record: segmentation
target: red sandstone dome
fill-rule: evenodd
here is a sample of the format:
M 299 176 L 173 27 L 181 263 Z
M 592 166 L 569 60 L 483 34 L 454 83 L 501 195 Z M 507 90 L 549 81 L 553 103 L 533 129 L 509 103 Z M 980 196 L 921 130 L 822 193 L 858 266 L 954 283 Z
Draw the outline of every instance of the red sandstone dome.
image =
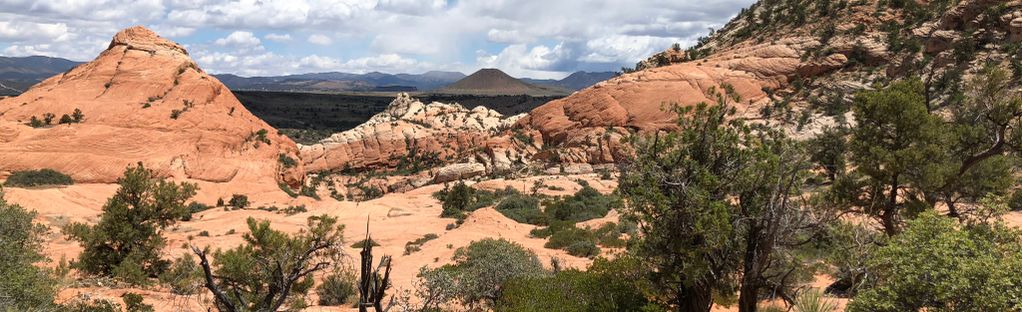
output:
M 122 31 L 115 35 L 108 48 L 93 61 L 46 80 L 19 96 L 0 100 L 0 176 L 21 170 L 50 168 L 69 174 L 78 182 L 113 182 L 120 176 L 126 166 L 140 162 L 166 176 L 175 178 L 229 184 L 239 187 L 276 188 L 279 180 L 294 186 L 300 185 L 304 175 L 301 165 L 285 168 L 278 160 L 282 154 L 296 159 L 298 149 L 294 143 L 248 111 L 223 84 L 200 69 L 182 46 L 161 37 L 144 27 L 136 26 Z M 78 108 L 84 116 L 79 123 L 58 124 L 61 115 L 73 113 Z M 33 117 L 43 121 L 48 114 L 54 114 L 52 124 L 39 127 L 29 126 Z

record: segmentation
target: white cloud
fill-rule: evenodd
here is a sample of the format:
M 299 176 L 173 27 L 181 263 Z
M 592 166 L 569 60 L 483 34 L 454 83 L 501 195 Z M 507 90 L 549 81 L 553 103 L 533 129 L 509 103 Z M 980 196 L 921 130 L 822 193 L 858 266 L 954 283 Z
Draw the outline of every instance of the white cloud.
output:
M 623 63 L 632 62 L 643 59 L 659 51 L 662 51 L 674 43 L 680 42 L 679 38 L 669 38 L 646 36 L 637 36 L 615 35 L 613 36 L 602 37 L 587 41 L 586 46 L 590 53 L 580 58 L 581 61 L 599 63 Z
M 496 55 L 481 53 L 477 58 L 477 62 L 481 67 L 494 68 L 499 68 L 516 77 L 544 78 L 559 78 L 569 74 L 561 68 L 564 63 L 571 62 L 572 52 L 562 43 L 551 48 L 541 44 L 530 49 L 526 44 L 515 44 L 509 46 Z
M 151 27 L 153 31 L 165 37 L 186 37 L 192 35 L 198 29 L 191 27 L 170 26 L 164 25 L 156 25 Z
M 230 34 L 226 37 L 218 39 L 214 42 L 218 45 L 223 46 L 231 46 L 249 48 L 256 47 L 261 45 L 261 41 L 250 32 L 244 31 L 235 31 Z
M 291 41 L 292 37 L 288 34 L 281 34 L 271 33 L 264 36 L 265 39 L 273 41 L 282 42 Z
M 313 44 L 326 46 L 332 44 L 332 41 L 333 42 L 331 38 L 327 36 L 319 34 L 314 34 L 309 36 L 307 40 L 308 42 Z
M 59 41 L 64 41 L 70 38 L 69 30 L 66 24 L 62 23 L 38 23 L 18 21 L 0 21 L 0 40 L 11 41 L 16 42 L 30 40 Z
M 0 4 L 0 51 L 8 55 L 42 54 L 88 61 L 104 49 L 114 33 L 128 26 L 147 25 L 162 35 L 185 44 L 195 57 L 211 57 L 228 63 L 206 65 L 244 73 L 280 74 L 320 65 L 359 70 L 353 66 L 396 68 L 397 72 L 410 72 L 423 66 L 435 66 L 427 69 L 473 71 L 481 67 L 500 67 L 517 75 L 555 75 L 577 70 L 612 70 L 631 64 L 675 43 L 690 44 L 709 27 L 718 27 L 754 0 L 460 0 L 21 0 L 2 0 Z M 210 38 L 208 32 L 231 33 L 223 38 Z M 291 42 L 286 45 L 263 46 L 264 41 Z M 323 48 L 336 45 L 345 50 Z M 410 66 L 407 71 L 396 66 Z M 490 51 L 476 55 L 477 50 Z
M 490 29 L 487 34 L 487 40 L 498 43 L 523 43 L 532 42 L 531 38 L 525 38 L 519 31 L 515 30 L 508 30 Z

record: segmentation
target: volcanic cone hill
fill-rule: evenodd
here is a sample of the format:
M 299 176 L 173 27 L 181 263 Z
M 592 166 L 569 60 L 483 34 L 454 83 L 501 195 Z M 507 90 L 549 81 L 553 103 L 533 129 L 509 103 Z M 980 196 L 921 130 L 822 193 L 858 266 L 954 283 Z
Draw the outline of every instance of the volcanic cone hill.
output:
M 197 67 L 184 48 L 143 27 L 131 27 L 116 34 L 108 48 L 93 61 L 48 79 L 19 96 L 0 100 L 0 176 L 21 170 L 50 168 L 69 174 L 78 182 L 111 183 L 121 176 L 126 166 L 141 162 L 165 176 L 181 179 L 220 183 L 251 189 L 277 188 L 278 180 L 293 186 L 301 185 L 304 175 L 301 163 L 284 165 L 280 160 L 287 158 L 298 159 L 296 145 L 243 107 L 223 84 Z M 73 116 L 77 108 L 81 113 L 77 119 Z
M 526 83 L 510 76 L 498 69 L 482 69 L 452 84 L 437 90 L 436 93 L 447 94 L 499 95 L 519 95 L 544 96 L 567 95 L 569 91 L 556 87 L 535 85 Z

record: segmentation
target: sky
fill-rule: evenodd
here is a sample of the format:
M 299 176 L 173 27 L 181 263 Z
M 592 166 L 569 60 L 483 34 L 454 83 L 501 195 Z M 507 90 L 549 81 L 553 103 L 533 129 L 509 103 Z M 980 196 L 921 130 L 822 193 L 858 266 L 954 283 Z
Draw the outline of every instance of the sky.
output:
M 0 56 L 43 55 L 87 62 L 97 56 L 120 29 L 141 24 L 183 45 L 203 70 L 216 74 L 229 73 L 245 76 L 267 76 L 319 72 L 350 72 L 421 73 L 434 70 L 471 73 L 481 68 L 498 68 L 516 77 L 559 79 L 575 71 L 616 71 L 678 43 L 688 47 L 712 28 L 719 28 L 755 0 L 0 0 Z

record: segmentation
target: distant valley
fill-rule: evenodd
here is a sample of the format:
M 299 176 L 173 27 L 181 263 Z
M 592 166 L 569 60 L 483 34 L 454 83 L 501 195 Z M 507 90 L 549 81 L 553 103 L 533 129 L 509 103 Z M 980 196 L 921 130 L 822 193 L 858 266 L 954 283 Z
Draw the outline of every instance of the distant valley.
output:
M 27 57 L 0 57 L 0 96 L 11 96 L 20 94 L 35 84 L 45 79 L 73 68 L 82 63 L 59 58 L 54 58 L 42 56 L 31 56 Z

